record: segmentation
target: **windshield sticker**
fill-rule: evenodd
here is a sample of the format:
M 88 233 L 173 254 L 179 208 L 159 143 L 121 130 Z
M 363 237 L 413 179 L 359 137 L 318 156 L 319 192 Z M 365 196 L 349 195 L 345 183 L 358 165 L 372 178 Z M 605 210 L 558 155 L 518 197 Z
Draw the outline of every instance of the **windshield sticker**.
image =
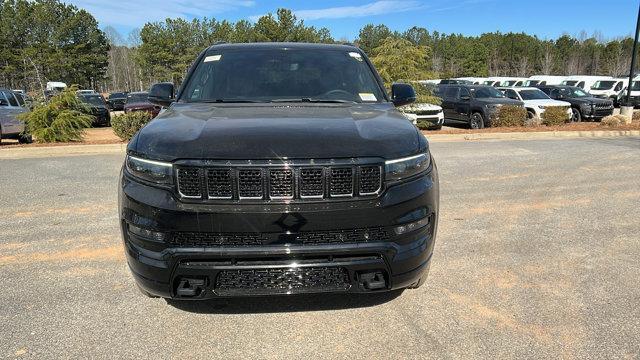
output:
M 377 100 L 376 96 L 372 93 L 359 93 L 359 96 L 362 101 L 377 101 Z
M 350 52 L 348 53 L 350 57 L 357 59 L 359 61 L 363 61 L 363 59 L 360 53 L 354 52 Z
M 220 60 L 222 55 L 213 55 L 205 57 L 204 62 L 218 61 Z

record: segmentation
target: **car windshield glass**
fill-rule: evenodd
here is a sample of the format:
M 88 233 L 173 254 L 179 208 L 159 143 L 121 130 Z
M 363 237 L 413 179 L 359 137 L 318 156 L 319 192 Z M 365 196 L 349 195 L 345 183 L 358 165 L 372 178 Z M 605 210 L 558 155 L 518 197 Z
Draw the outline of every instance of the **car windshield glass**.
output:
M 109 95 L 109 99 L 122 98 L 126 98 L 126 97 L 125 93 L 113 93 Z
M 484 87 L 480 88 L 472 89 L 475 98 L 504 98 L 505 96 L 503 93 L 495 88 L 491 87 Z
M 634 91 L 639 91 L 640 89 L 640 81 L 633 81 L 631 86 L 631 90 Z
M 573 81 L 575 80 L 567 80 L 569 81 L 564 81 L 564 85 L 566 85 L 573 86 L 577 84 L 578 82 L 577 80 Z
M 525 90 L 520 90 L 519 93 L 523 100 L 532 100 L 549 99 L 549 98 L 545 93 L 540 90 L 536 89 L 529 89 Z
M 527 80 L 529 81 L 525 81 L 524 86 L 534 86 L 540 83 L 540 81 L 538 80 Z
M 280 101 L 379 102 L 385 99 L 372 70 L 359 52 L 330 49 L 311 50 L 290 48 L 265 49 L 261 48 L 248 48 L 244 49 L 216 49 L 208 52 L 200 61 L 185 87 L 181 99 L 190 102 L 260 102 Z
M 500 83 L 500 86 L 509 87 L 513 86 L 517 81 L 515 80 L 512 80 L 508 81 L 504 81 Z
M 97 106 L 101 106 L 104 105 L 104 102 L 101 96 L 97 95 L 87 96 L 87 95 L 80 96 L 82 97 L 80 98 L 86 103 Z
M 593 90 L 608 90 L 612 88 L 616 83 L 616 81 L 598 81 L 590 88 Z
M 138 103 L 147 102 L 148 96 L 148 94 L 146 93 L 140 93 L 138 94 L 129 94 L 127 97 L 127 103 Z
M 562 88 L 561 91 L 562 94 L 569 97 L 587 97 L 589 96 L 586 92 L 579 88 L 573 87 L 569 87 L 565 88 Z

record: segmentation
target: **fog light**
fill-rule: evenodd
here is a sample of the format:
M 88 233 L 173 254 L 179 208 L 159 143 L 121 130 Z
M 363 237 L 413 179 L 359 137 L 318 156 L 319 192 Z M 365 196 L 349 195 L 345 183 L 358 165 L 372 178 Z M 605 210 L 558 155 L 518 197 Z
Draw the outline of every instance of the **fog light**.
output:
M 166 233 L 154 231 L 137 227 L 129 224 L 128 228 L 131 233 L 139 237 L 149 240 L 159 242 L 164 242 L 167 237 Z
M 400 235 L 416 230 L 425 226 L 429 224 L 429 217 L 424 218 L 417 221 L 401 225 L 394 228 L 394 232 L 398 235 Z

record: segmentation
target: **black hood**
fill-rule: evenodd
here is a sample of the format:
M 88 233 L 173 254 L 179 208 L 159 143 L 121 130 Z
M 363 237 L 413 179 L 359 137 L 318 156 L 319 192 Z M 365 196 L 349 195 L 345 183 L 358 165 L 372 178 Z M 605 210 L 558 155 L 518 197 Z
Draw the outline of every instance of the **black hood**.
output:
M 425 145 L 415 126 L 390 104 L 363 105 L 323 104 L 175 104 L 142 129 L 129 145 L 129 149 L 153 159 L 169 161 L 180 159 L 274 159 L 282 158 L 299 159 L 323 158 L 374 157 L 394 158 L 414 154 Z

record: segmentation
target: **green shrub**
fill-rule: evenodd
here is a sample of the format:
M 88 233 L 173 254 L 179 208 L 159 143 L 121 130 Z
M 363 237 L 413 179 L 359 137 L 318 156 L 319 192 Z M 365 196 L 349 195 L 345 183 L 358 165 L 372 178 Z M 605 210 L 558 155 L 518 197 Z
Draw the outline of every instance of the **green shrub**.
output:
M 625 124 L 629 120 L 626 116 L 618 114 L 619 115 L 610 115 L 602 119 L 600 124 L 601 126 L 612 127 L 617 127 Z
M 527 118 L 527 113 L 526 109 L 520 106 L 509 105 L 505 105 L 500 107 L 495 115 L 491 120 L 491 127 L 515 127 L 524 126 Z
M 135 111 L 113 117 L 111 121 L 111 125 L 114 132 L 118 137 L 125 141 L 129 141 L 136 133 L 139 130 L 151 120 L 151 115 L 145 111 Z
M 36 104 L 32 111 L 19 115 L 19 119 L 25 121 L 26 127 L 26 131 L 34 136 L 36 141 L 41 143 L 52 142 L 62 142 L 81 141 L 86 128 L 90 127 L 94 118 L 92 115 L 87 115 L 88 110 L 87 105 L 80 101 L 76 95 L 77 87 L 72 86 L 50 99 L 48 103 Z
M 568 107 L 562 106 L 554 106 L 546 108 L 542 115 L 542 124 L 549 126 L 561 125 L 565 123 L 570 122 L 571 118 L 569 114 L 567 113 Z

